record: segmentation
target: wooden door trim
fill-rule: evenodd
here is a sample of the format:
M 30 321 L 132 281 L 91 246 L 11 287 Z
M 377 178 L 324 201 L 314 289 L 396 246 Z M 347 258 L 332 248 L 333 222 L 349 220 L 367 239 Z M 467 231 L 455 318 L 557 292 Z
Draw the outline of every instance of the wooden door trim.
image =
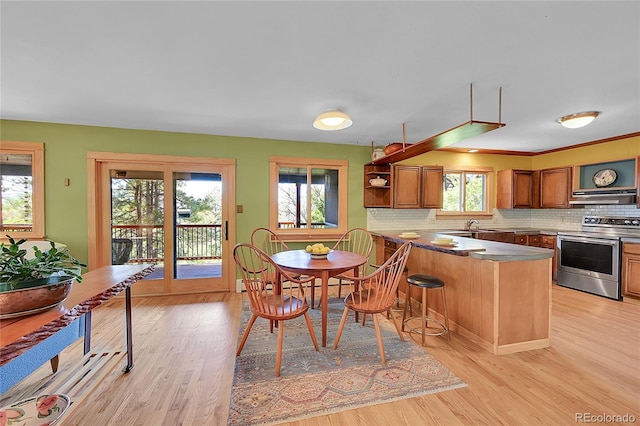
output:
M 94 269 L 110 262 L 110 252 L 104 249 L 104 244 L 99 244 L 104 238 L 105 229 L 101 222 L 101 218 L 108 204 L 105 200 L 104 190 L 101 186 L 105 170 L 104 165 L 111 163 L 123 163 L 136 168 L 152 165 L 161 166 L 161 170 L 173 172 L 175 168 L 183 169 L 193 167 L 220 168 L 224 184 L 222 190 L 223 196 L 222 217 L 226 219 L 229 231 L 222 266 L 223 270 L 224 288 L 230 292 L 235 292 L 235 268 L 231 252 L 236 240 L 235 229 L 236 225 L 235 214 L 235 175 L 236 159 L 230 159 L 195 157 L 187 157 L 151 154 L 140 154 L 105 152 L 87 152 L 88 186 L 88 218 L 89 268 Z M 164 288 L 172 293 L 171 289 Z

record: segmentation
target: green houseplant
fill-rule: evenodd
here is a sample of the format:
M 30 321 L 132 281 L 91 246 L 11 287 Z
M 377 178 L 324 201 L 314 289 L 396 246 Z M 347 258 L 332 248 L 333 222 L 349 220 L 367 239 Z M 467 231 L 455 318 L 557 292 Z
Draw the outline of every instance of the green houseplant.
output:
M 70 255 L 67 250 L 60 250 L 50 241 L 51 248 L 45 251 L 34 246 L 34 258 L 28 258 L 26 249 L 20 247 L 28 240 L 22 239 L 17 241 L 8 235 L 9 244 L 0 243 L 0 318 L 32 313 L 53 307 L 62 302 L 68 294 L 74 281 L 81 282 L 80 268 L 86 266 Z

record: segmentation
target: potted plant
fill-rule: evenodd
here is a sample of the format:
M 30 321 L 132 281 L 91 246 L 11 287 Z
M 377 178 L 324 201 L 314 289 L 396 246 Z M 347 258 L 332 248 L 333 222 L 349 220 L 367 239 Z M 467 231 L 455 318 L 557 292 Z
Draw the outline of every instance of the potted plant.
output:
M 19 247 L 28 240 L 22 239 L 17 241 L 7 235 L 10 244 L 0 243 L 0 318 L 5 318 L 38 312 L 58 305 L 66 298 L 75 280 L 81 282 L 80 268 L 86 266 L 70 255 L 67 250 L 58 250 L 54 242 L 50 242 L 51 248 L 45 251 L 41 250 L 36 246 L 33 247 L 35 256 L 27 259 L 27 250 Z

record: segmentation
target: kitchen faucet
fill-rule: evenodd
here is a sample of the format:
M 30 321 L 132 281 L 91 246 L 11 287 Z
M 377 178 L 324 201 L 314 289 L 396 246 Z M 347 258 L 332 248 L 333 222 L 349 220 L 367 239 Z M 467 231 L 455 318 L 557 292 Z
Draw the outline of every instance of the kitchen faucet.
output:
M 479 222 L 477 219 L 473 219 L 473 218 L 467 221 L 465 226 L 466 230 L 471 231 L 472 229 L 473 224 L 477 225 L 476 226 L 476 231 L 478 230 L 479 226 Z

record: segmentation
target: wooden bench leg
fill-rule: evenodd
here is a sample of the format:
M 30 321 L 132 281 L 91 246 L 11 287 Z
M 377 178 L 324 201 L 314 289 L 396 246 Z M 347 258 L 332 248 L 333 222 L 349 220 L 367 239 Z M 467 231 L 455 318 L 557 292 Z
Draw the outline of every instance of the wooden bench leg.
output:
M 54 374 L 57 372 L 59 364 L 59 355 L 60 354 L 56 355 L 52 358 L 50 360 L 51 367 Z

